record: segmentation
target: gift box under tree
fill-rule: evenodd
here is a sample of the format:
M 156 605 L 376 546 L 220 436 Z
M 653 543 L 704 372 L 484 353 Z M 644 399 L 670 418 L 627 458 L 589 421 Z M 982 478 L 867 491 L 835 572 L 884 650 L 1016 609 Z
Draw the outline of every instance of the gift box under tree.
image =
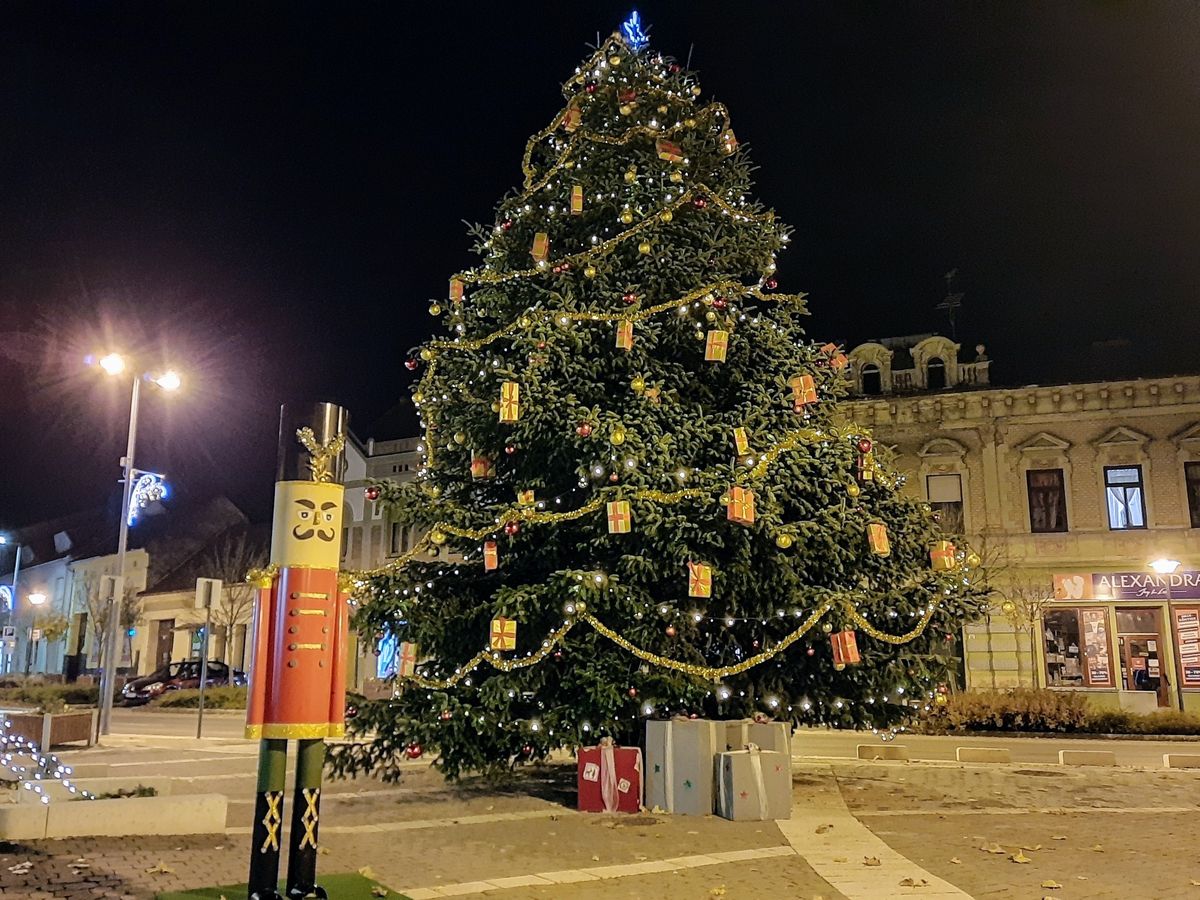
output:
M 761 749 L 780 753 L 791 760 L 791 745 L 792 727 L 790 722 L 774 721 L 760 721 L 752 719 L 726 721 L 725 742 L 724 750 L 741 750 L 751 743 Z
M 724 723 L 711 720 L 679 718 L 667 720 L 647 720 L 646 727 L 645 802 L 647 807 L 684 815 L 709 815 L 713 809 L 713 757 L 724 745 Z
M 760 821 L 790 818 L 792 790 L 790 759 L 779 752 L 761 750 L 754 745 L 747 749 L 718 753 L 715 760 L 716 796 L 716 814 L 733 821 Z
M 616 812 L 637 813 L 642 807 L 642 753 L 637 747 L 617 747 L 610 738 L 603 738 L 597 746 L 582 748 L 578 751 L 577 778 L 578 810 L 588 812 Z

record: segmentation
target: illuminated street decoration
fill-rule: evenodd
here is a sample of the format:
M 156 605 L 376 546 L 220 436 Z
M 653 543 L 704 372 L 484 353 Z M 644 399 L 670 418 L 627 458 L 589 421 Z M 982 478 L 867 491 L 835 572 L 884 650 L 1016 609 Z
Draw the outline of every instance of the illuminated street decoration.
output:
M 635 9 L 621 26 L 621 31 L 628 46 L 635 52 L 639 51 L 648 45 L 649 39 L 642 27 L 639 14 Z
M 12 611 L 13 607 L 13 602 L 12 589 L 6 585 L 0 585 L 0 611 Z
M 129 506 L 127 512 L 127 521 L 130 526 L 134 524 L 140 513 L 154 503 L 165 499 L 168 495 L 168 487 L 162 475 L 148 472 L 139 472 L 131 492 Z

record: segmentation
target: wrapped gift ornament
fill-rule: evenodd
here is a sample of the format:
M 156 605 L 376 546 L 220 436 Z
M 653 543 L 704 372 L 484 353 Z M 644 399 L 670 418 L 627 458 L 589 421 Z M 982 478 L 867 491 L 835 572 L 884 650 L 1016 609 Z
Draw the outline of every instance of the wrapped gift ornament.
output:
M 516 649 L 517 627 L 517 621 L 500 615 L 492 620 L 490 628 L 490 649 L 499 651 L 512 650 Z
M 571 189 L 570 202 L 570 210 L 572 215 L 578 215 L 583 212 L 584 200 L 584 194 L 582 185 L 573 185 Z
M 498 553 L 497 542 L 493 540 L 484 541 L 483 548 L 483 555 L 485 571 L 495 571 L 498 567 Z
M 472 456 L 471 463 L 471 474 L 474 479 L 486 479 L 493 478 L 495 474 L 494 461 L 488 457 L 476 454 Z
M 851 629 L 830 634 L 833 660 L 836 669 L 849 665 L 859 664 L 861 660 L 856 640 L 856 633 Z
M 790 758 L 779 752 L 761 750 L 754 744 L 746 749 L 718 753 L 715 760 L 716 778 L 716 814 L 735 821 L 763 821 L 790 818 L 792 791 Z
M 504 382 L 501 386 L 499 421 L 503 423 L 514 423 L 518 421 L 520 414 L 520 385 L 516 382 Z
M 535 262 L 544 262 L 548 259 L 549 251 L 549 240 L 547 232 L 536 232 L 531 249 L 531 254 Z
M 631 350 L 633 343 L 633 331 L 634 325 L 631 320 L 619 320 L 617 324 L 616 339 L 616 346 L 618 349 Z
M 684 155 L 682 150 L 678 144 L 664 138 L 658 138 L 656 141 L 656 151 L 659 159 L 673 163 L 682 163 L 684 159 Z
M 571 106 L 566 109 L 563 118 L 563 124 L 566 131 L 573 132 L 577 130 L 581 123 L 581 110 L 575 106 Z
M 417 660 L 417 644 L 410 642 L 401 642 L 397 651 L 396 666 L 396 675 L 402 677 L 407 677 L 415 674 L 415 668 Z
M 727 520 L 746 525 L 753 524 L 755 520 L 755 499 L 753 491 L 736 485 L 729 490 L 729 499 L 727 509 Z
M 793 392 L 793 403 L 795 412 L 801 412 L 806 404 L 817 402 L 817 395 L 815 381 L 812 375 L 804 374 L 792 378 L 789 382 Z
M 655 808 L 680 815 L 709 815 L 713 812 L 714 756 L 723 747 L 724 723 L 711 720 L 678 717 L 668 720 L 648 720 L 646 726 L 645 806 Z
M 607 513 L 608 533 L 617 534 L 629 533 L 631 529 L 631 516 L 630 505 L 628 501 L 612 501 L 607 503 Z
M 688 581 L 689 587 L 688 596 L 693 597 L 712 597 L 712 570 L 708 564 L 688 561 Z
M 786 758 L 791 759 L 791 747 L 792 727 L 790 722 L 769 720 L 765 721 L 757 721 L 753 719 L 744 719 L 725 722 L 725 750 L 742 750 L 749 744 L 754 744 L 762 749 L 782 753 Z
M 890 555 L 890 543 L 886 525 L 878 522 L 872 522 L 867 525 L 867 535 L 870 548 L 874 554 L 881 556 L 886 556 Z
M 729 333 L 723 330 L 710 330 L 707 334 L 705 350 L 705 361 L 725 361 L 728 343 Z
M 826 343 L 820 347 L 820 351 L 826 355 L 828 364 L 835 370 L 840 370 L 846 366 L 848 362 L 847 356 L 833 343 Z
M 930 551 L 931 564 L 934 570 L 950 570 L 955 568 L 957 564 L 955 545 L 949 541 L 937 541 Z
M 523 506 L 533 506 L 535 503 L 535 491 L 530 489 L 531 490 L 522 490 L 518 492 L 518 505 Z
M 458 302 L 463 299 L 464 291 L 464 284 L 459 278 L 451 278 L 449 284 L 449 299 L 453 302 Z
M 642 755 L 640 748 L 616 746 L 611 738 L 602 738 L 597 746 L 582 748 L 578 751 L 577 777 L 578 809 L 585 812 L 636 813 L 642 809 L 643 768 Z
M 738 147 L 738 141 L 732 129 L 727 129 L 720 134 L 720 144 L 722 152 L 728 155 L 736 151 Z
M 735 446 L 735 451 L 737 455 L 742 456 L 749 453 L 749 445 L 746 428 L 744 427 L 735 427 L 733 430 L 733 438 Z
M 873 481 L 877 478 L 878 469 L 873 450 L 859 454 L 857 466 L 857 475 L 859 480 L 864 482 L 869 481 Z

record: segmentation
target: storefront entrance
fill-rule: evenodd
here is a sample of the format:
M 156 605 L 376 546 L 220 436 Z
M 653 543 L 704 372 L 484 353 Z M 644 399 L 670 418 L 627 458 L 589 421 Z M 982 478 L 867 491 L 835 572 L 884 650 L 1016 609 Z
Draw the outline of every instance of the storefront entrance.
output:
M 1116 612 L 1118 647 L 1120 657 L 1122 690 L 1155 693 L 1157 707 L 1170 707 L 1171 680 L 1163 661 L 1163 640 L 1160 610 L 1156 608 L 1117 608 Z

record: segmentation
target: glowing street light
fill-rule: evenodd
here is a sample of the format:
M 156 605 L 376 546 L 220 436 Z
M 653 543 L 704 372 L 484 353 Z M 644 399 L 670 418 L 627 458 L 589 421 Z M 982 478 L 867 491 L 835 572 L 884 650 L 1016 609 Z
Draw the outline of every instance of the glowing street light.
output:
M 1167 575 L 1174 574 L 1181 565 L 1180 561 L 1168 558 L 1159 558 L 1149 562 L 1148 566 L 1159 575 Z
M 117 375 L 121 373 L 125 370 L 126 366 L 125 360 L 120 354 L 114 353 L 110 353 L 98 359 L 98 364 L 108 375 Z
M 34 592 L 27 595 L 27 599 L 31 606 L 39 607 L 45 604 L 47 598 L 45 594 L 41 592 Z
M 168 370 L 157 377 L 152 379 L 154 383 L 164 390 L 170 392 L 176 391 L 181 387 L 182 381 L 178 373 L 172 370 Z

